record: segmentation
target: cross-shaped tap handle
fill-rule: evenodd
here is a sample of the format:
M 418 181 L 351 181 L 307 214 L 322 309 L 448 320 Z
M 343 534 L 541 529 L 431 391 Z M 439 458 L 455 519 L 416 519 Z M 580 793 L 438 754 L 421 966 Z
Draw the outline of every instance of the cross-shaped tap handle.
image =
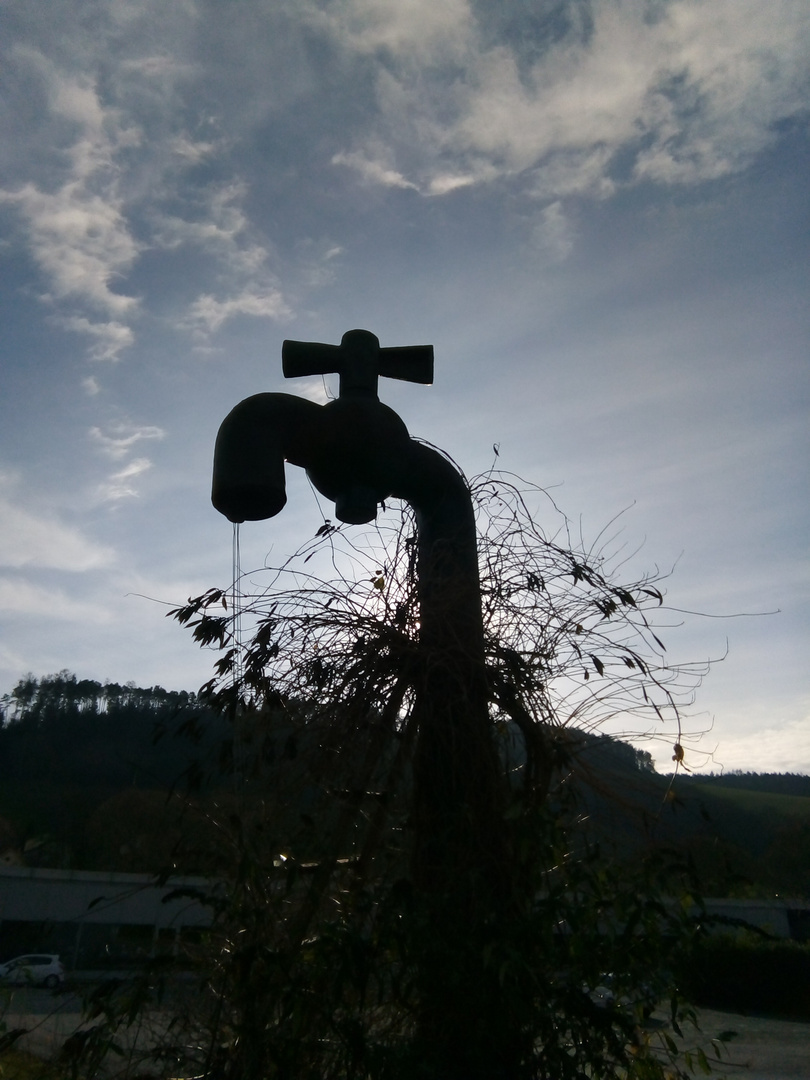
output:
M 287 378 L 334 373 L 340 374 L 339 397 L 377 397 L 378 376 L 430 385 L 433 380 L 433 345 L 425 345 L 381 348 L 377 337 L 368 331 L 357 329 L 344 334 L 340 345 L 284 340 L 282 348 L 283 375 Z

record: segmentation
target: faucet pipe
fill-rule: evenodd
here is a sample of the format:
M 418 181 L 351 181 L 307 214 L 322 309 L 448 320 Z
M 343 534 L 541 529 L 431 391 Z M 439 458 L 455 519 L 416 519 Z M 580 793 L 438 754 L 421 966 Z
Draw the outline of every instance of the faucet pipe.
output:
M 216 441 L 212 502 L 231 521 L 260 520 L 277 515 L 286 503 L 284 460 L 304 468 L 318 491 L 335 501 L 338 519 L 360 524 L 374 519 L 380 501 L 394 496 L 412 505 L 417 521 L 420 618 L 420 651 L 425 662 L 415 701 L 419 731 L 414 769 L 414 816 L 417 834 L 414 874 L 421 888 L 440 889 L 443 876 L 449 872 L 441 829 L 461 830 L 481 842 L 497 820 L 497 763 L 489 726 L 475 523 L 469 489 L 456 468 L 435 450 L 410 438 L 399 416 L 377 401 L 339 398 L 324 407 L 293 395 L 265 393 L 245 399 L 225 418 Z M 477 807 L 473 828 L 460 819 Z M 492 851 L 499 847 L 494 837 L 483 846 Z

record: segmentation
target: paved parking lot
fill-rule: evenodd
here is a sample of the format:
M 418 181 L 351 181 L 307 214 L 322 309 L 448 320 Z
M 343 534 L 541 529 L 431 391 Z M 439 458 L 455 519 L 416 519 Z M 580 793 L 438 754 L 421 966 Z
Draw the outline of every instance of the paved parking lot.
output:
M 723 1055 L 723 1064 L 712 1064 L 717 1076 L 741 1080 L 810 1080 L 810 1024 L 739 1015 L 711 1010 L 701 1010 L 699 1016 L 701 1031 L 707 1040 L 724 1031 L 737 1031 L 737 1037 L 727 1044 L 727 1053 Z
M 722 1064 L 713 1064 L 713 1075 L 728 1080 L 810 1080 L 810 1024 L 739 1015 L 702 1009 L 699 1016 L 701 1031 L 686 1039 L 685 1044 L 692 1046 L 699 1042 L 710 1056 L 710 1040 L 721 1032 L 731 1030 L 739 1034 L 729 1043 Z M 60 993 L 23 987 L 13 992 L 3 1019 L 7 1029 L 22 1027 L 30 1031 L 18 1045 L 43 1058 L 53 1057 L 68 1036 L 81 1026 L 81 998 L 69 991 Z M 141 1039 L 150 1040 L 149 1024 L 137 1032 Z M 161 1027 L 156 1014 L 152 1019 Z

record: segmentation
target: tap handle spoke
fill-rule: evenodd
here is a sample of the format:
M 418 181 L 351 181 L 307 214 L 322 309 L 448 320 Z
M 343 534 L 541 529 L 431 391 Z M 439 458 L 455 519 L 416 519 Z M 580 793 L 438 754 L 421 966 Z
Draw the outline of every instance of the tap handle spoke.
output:
M 430 385 L 433 380 L 433 345 L 423 345 L 381 348 L 375 335 L 363 330 L 352 330 L 344 335 L 340 345 L 284 340 L 282 348 L 282 365 L 284 377 L 290 378 L 337 373 L 341 377 L 340 396 L 376 396 L 378 376 Z
M 340 346 L 315 342 L 304 342 L 293 340 L 284 340 L 282 347 L 282 369 L 285 378 L 289 378 L 338 373 L 340 368 L 341 354 Z
M 432 345 L 417 345 L 411 346 L 381 348 L 378 369 L 380 375 L 394 379 L 428 385 L 432 384 L 433 380 L 434 351 Z

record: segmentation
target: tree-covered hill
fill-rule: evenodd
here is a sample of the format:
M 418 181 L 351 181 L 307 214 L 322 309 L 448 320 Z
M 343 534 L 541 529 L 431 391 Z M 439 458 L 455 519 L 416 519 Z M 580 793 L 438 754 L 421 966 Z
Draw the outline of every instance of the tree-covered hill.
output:
M 215 862 L 212 818 L 229 812 L 233 794 L 231 725 L 192 693 L 81 680 L 66 671 L 41 678 L 25 677 L 0 703 L 0 858 L 19 859 L 32 865 L 65 865 L 79 868 L 156 871 L 183 857 L 187 872 L 210 869 Z M 615 739 L 571 731 L 557 780 L 578 790 L 580 812 L 593 836 L 623 859 L 654 847 L 668 847 L 688 856 L 699 869 L 705 895 L 810 895 L 810 777 L 787 774 L 729 774 L 721 776 L 658 775 L 649 755 Z M 273 770 L 296 770 L 296 756 L 307 751 L 305 709 L 296 729 L 289 711 L 266 724 L 260 751 L 263 780 L 242 785 L 250 800 L 273 786 Z M 297 812 L 306 813 L 311 792 L 303 791 Z
M 710 788 L 714 790 L 721 789 L 766 793 L 783 796 L 797 796 L 810 797 L 810 776 L 792 773 L 761 773 L 737 771 L 719 774 L 692 775 L 680 774 L 678 780 L 679 785 L 684 788 L 690 786 Z
M 656 774 L 648 755 L 609 737 L 571 733 L 572 745 L 571 778 L 580 791 L 580 805 L 603 849 L 615 849 L 618 858 L 632 858 L 652 848 L 665 849 L 686 857 L 694 867 L 704 896 L 779 897 L 810 898 L 810 777 L 791 774 L 738 774 L 698 777 L 681 772 L 674 776 Z
M 686 820 L 690 814 L 694 824 L 679 842 L 689 851 L 705 884 L 705 891 L 718 895 L 775 896 L 810 899 L 810 796 L 791 793 L 796 790 L 795 780 L 807 778 L 786 776 L 786 793 L 778 792 L 778 774 L 770 774 L 761 788 L 756 787 L 757 774 L 749 774 L 752 787 L 699 782 L 677 777 L 672 792 Z
M 189 741 L 176 737 L 179 731 L 210 744 L 215 735 L 211 728 L 214 718 L 193 693 L 168 691 L 158 686 L 147 688 L 83 680 L 65 671 L 38 679 L 28 675 L 1 701 L 2 721 L 0 728 L 0 780 L 6 783 L 32 781 L 92 787 L 159 786 L 175 782 L 189 762 Z
M 154 869 L 171 848 L 170 838 L 178 839 L 181 802 L 166 799 L 173 786 L 185 790 L 188 778 L 202 771 L 199 762 L 214 759 L 228 739 L 227 726 L 192 693 L 82 680 L 65 671 L 41 678 L 27 676 L 1 701 L 0 748 L 0 815 L 5 821 L 3 858 L 38 865 L 65 865 L 123 870 Z M 114 849 L 100 840 L 117 832 L 130 834 Z M 128 801 L 120 796 L 134 791 Z

